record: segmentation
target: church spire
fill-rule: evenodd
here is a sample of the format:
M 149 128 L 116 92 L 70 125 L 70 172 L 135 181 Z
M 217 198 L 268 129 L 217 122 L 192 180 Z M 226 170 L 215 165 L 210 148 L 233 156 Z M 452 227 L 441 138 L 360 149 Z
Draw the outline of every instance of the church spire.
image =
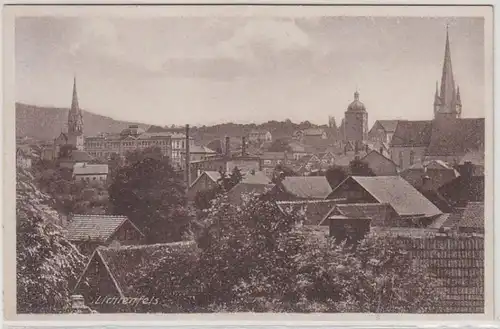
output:
M 452 113 L 456 110 L 454 109 L 455 95 L 456 97 L 455 84 L 453 74 L 451 57 L 450 44 L 449 40 L 448 25 L 446 28 L 446 38 L 444 59 L 442 72 L 441 83 L 440 98 L 442 107 L 440 112 L 445 113 Z
M 76 80 L 76 76 L 74 76 L 73 93 L 72 99 L 71 110 L 79 110 L 78 98 L 77 93 Z
M 79 106 L 78 99 L 76 83 L 76 76 L 74 76 L 73 91 L 71 107 L 68 114 L 68 133 L 70 134 L 79 135 L 83 134 L 83 119 L 81 110 Z
M 440 105 L 441 103 L 439 96 L 438 83 L 438 81 L 436 81 L 436 85 L 435 96 L 434 105 Z

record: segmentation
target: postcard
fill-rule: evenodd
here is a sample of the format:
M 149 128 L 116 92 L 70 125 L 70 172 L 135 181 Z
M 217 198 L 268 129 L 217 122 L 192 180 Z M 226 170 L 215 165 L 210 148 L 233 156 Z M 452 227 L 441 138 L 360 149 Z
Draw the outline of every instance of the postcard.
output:
M 6 315 L 9 320 L 58 320 L 197 321 L 201 323 L 273 321 L 280 324 L 305 321 L 492 320 L 494 314 L 493 265 L 493 14 L 490 6 L 338 6 L 324 5 L 250 5 L 48 6 L 6 6 L 4 16 L 4 262 Z

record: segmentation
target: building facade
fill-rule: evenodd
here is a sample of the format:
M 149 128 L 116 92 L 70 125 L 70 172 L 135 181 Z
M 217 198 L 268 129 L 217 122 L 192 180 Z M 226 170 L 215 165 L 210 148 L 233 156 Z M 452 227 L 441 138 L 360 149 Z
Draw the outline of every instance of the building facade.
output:
M 114 153 L 123 156 L 129 151 L 154 147 L 161 149 L 162 154 L 172 159 L 172 138 L 170 133 L 149 133 L 138 127 L 138 125 L 131 125 L 119 134 L 102 134 L 97 136 L 87 137 L 85 140 L 85 148 L 90 155 L 102 159 L 107 159 Z

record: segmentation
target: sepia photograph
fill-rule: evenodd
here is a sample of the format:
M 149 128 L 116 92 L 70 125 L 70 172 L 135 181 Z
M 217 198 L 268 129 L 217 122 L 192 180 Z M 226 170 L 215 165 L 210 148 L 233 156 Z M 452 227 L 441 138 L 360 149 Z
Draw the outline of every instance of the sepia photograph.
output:
M 5 188 L 4 204 L 13 205 L 4 234 L 5 253 L 11 253 L 12 303 L 15 314 L 184 314 L 238 313 L 319 314 L 492 314 L 492 277 L 486 273 L 493 264 L 492 252 L 486 251 L 493 242 L 492 193 L 492 17 L 492 8 L 427 8 L 425 15 L 411 8 L 382 15 L 383 7 L 350 8 L 349 15 L 332 5 L 298 9 L 237 7 L 207 13 L 188 7 L 149 6 L 147 13 L 137 6 L 121 14 L 118 8 L 36 8 L 13 8 L 9 59 L 12 85 L 6 93 L 4 128 L 13 136 L 4 154 L 12 159 L 12 173 L 6 164 L 4 173 L 13 183 Z

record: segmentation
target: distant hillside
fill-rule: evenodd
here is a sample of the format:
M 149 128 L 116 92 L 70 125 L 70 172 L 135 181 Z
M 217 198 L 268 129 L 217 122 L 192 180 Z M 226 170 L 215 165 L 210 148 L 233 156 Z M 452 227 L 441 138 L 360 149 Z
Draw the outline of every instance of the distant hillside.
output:
M 43 140 L 52 139 L 58 136 L 62 130 L 67 124 L 67 119 L 69 108 L 59 108 L 41 107 L 19 103 L 16 103 L 16 136 L 27 136 Z M 85 136 L 91 136 L 103 132 L 117 133 L 131 124 L 135 124 L 131 122 L 118 121 L 108 117 L 92 113 L 87 111 L 83 111 L 84 129 Z M 149 125 L 139 124 L 140 128 L 147 129 Z

